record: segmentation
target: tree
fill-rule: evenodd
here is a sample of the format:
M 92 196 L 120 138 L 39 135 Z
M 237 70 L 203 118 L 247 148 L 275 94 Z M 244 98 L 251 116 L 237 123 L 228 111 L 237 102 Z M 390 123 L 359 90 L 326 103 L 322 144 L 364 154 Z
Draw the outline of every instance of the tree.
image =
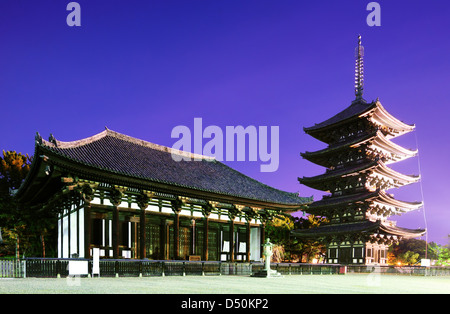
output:
M 312 262 L 315 258 L 322 259 L 325 255 L 326 249 L 324 244 L 320 240 L 314 239 L 297 238 L 293 237 L 289 237 L 288 245 L 285 246 L 285 257 L 291 261 L 305 262 L 308 263 Z M 297 229 L 307 229 L 316 227 L 329 221 L 326 218 L 312 215 L 308 215 L 306 218 L 300 217 L 292 217 L 293 224 L 290 228 L 290 230 Z
M 298 253 L 300 258 L 300 262 L 312 263 L 314 259 L 323 260 L 326 255 L 326 247 L 324 243 L 319 239 L 305 239 L 299 238 L 296 246 L 298 250 Z M 309 215 L 305 218 L 300 218 L 297 222 L 296 229 L 306 229 L 315 228 L 323 224 L 328 223 L 328 218 L 313 215 Z
M 3 149 L 3 157 L 4 158 L 0 157 L 0 193 L 4 194 L 9 193 L 8 189 L 15 189 L 19 188 L 23 180 L 29 172 L 32 159 L 28 154 L 24 155 L 20 153 L 13 151 L 9 151 L 5 152 Z
M 288 215 L 280 215 L 273 218 L 266 226 L 266 235 L 274 245 L 273 249 L 272 262 L 281 262 L 285 260 L 289 255 L 289 249 L 291 240 L 290 237 L 290 232 L 294 226 L 294 221 L 295 217 Z
M 320 241 L 308 239 L 298 239 L 291 236 L 290 234 L 293 229 L 306 229 L 316 227 L 322 223 L 327 222 L 326 218 L 310 215 L 306 218 L 299 217 L 295 217 L 291 215 L 284 215 L 282 216 L 277 216 L 268 223 L 266 227 L 266 236 L 269 237 L 274 245 L 274 254 L 272 258 L 274 262 L 287 261 L 312 262 L 314 258 L 325 256 L 325 246 Z
M 406 251 L 406 252 L 395 255 L 392 252 L 388 253 L 388 263 L 392 265 L 402 266 L 406 265 L 413 266 L 411 265 L 416 265 L 418 263 L 419 253 L 416 253 L 412 251 Z
M 32 158 L 26 155 L 12 151 L 3 152 L 3 157 L 0 157 L 0 226 L 2 229 L 4 245 L 0 254 L 4 254 L 11 255 L 11 242 L 15 242 L 15 252 L 18 256 L 21 243 L 26 247 L 28 238 L 26 225 L 28 220 L 24 212 L 18 210 L 18 205 L 12 194 L 12 191 L 19 188 L 22 182 L 28 173 L 30 169 Z
M 436 257 L 436 265 L 439 266 L 450 266 L 450 248 L 443 246 L 441 246 L 435 243 L 430 243 L 429 247 Z
M 267 223 L 265 231 L 266 231 L 266 236 L 270 238 L 272 243 L 281 245 L 286 244 L 289 240 L 290 231 L 294 228 L 294 221 L 295 217 L 288 215 L 280 215 L 275 217 Z
M 392 265 L 396 265 L 400 264 L 405 265 L 405 264 L 410 265 L 412 264 L 414 254 L 417 254 L 416 263 L 427 256 L 427 258 L 433 258 L 432 253 L 429 248 L 426 255 L 425 250 L 427 246 L 425 240 L 413 239 L 404 239 L 393 245 L 389 248 L 388 255 L 388 264 Z M 410 251 L 411 253 L 406 254 Z

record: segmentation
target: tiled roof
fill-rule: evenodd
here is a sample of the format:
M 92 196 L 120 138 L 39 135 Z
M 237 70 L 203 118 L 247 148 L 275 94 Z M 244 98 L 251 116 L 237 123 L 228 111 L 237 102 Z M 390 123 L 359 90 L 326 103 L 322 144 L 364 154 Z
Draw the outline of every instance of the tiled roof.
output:
M 292 231 L 292 234 L 297 237 L 303 237 L 307 238 L 311 237 L 335 235 L 353 233 L 367 233 L 369 234 L 377 230 L 382 233 L 399 236 L 406 238 L 417 237 L 423 235 L 426 231 L 423 229 L 408 229 L 389 225 L 389 222 L 375 221 L 363 220 L 365 221 L 339 224 L 332 224 L 322 225 L 314 228 L 306 229 L 297 229 Z
M 285 192 L 266 185 L 243 174 L 210 157 L 175 151 L 170 148 L 141 140 L 106 129 L 106 130 L 89 138 L 72 142 L 64 142 L 58 141 L 51 136 L 50 142 L 38 137 L 37 144 L 43 149 L 54 153 L 75 164 L 93 167 L 108 173 L 120 174 L 124 176 L 142 179 L 152 182 L 162 183 L 175 186 L 245 198 L 289 205 L 301 204 L 311 201 L 311 199 L 300 197 L 295 193 Z M 181 161 L 175 161 L 172 157 L 172 153 L 187 156 L 196 157 L 201 160 Z
M 387 193 L 383 190 L 370 191 L 364 190 L 363 192 L 346 195 L 329 197 L 325 196 L 320 200 L 308 205 L 308 212 L 313 213 L 319 210 L 347 206 L 351 204 L 363 202 L 375 202 L 383 206 L 393 206 L 401 212 L 405 212 L 417 209 L 424 205 L 422 202 L 410 202 L 398 200 L 394 198 L 391 194 Z
M 363 100 L 358 100 L 360 101 L 355 101 L 348 107 L 332 117 L 322 122 L 310 127 L 305 127 L 304 130 L 306 133 L 320 129 L 346 120 L 353 117 L 358 116 L 363 113 L 370 109 L 375 107 L 376 102 L 367 103 L 367 102 Z
M 374 222 L 366 220 L 365 221 L 348 223 L 344 224 L 328 224 L 308 229 L 297 229 L 292 231 L 292 235 L 299 237 L 311 237 L 331 235 L 336 235 L 346 233 L 367 232 L 375 230 L 380 227 L 381 222 Z

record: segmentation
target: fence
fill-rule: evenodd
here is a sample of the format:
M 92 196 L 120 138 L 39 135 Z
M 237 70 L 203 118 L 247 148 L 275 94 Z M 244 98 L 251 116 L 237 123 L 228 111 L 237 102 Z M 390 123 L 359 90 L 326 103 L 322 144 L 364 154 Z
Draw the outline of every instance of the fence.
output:
M 17 260 L 13 259 L 15 260 L 0 260 L 0 278 L 19 278 L 24 276 L 24 266 L 23 268 L 24 262 L 22 261 Z
M 264 264 L 257 262 L 246 263 L 237 262 L 190 261 L 144 260 L 102 259 L 99 263 L 101 277 L 113 277 L 117 276 L 130 277 L 168 276 L 221 275 L 239 275 L 248 276 L 264 268 Z M 429 267 L 411 266 L 405 267 L 383 266 L 344 266 L 336 264 L 314 264 L 292 263 L 272 263 L 270 267 L 283 275 L 320 275 L 347 273 L 371 273 L 426 276 L 450 276 L 450 267 Z M 69 277 L 69 264 L 71 260 L 88 262 L 88 273 L 92 274 L 92 260 L 84 259 L 31 258 L 27 258 L 21 261 L 9 260 L 0 260 L 0 277 Z
M 399 267 L 395 266 L 347 266 L 347 273 L 375 273 L 386 274 L 409 275 L 434 276 L 450 276 L 450 267 L 433 267 L 411 266 L 403 266 Z

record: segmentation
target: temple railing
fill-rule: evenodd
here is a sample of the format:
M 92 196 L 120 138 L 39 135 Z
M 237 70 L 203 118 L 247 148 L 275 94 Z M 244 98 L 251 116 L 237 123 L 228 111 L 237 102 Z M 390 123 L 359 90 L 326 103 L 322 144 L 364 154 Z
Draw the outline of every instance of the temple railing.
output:
M 235 275 L 248 276 L 264 268 L 264 264 L 259 262 L 230 262 L 206 261 L 147 260 L 112 259 L 100 259 L 99 264 L 100 277 L 138 277 L 161 276 L 182 276 Z M 316 275 L 339 274 L 386 274 L 432 276 L 450 276 L 450 267 L 392 266 L 346 266 L 335 264 L 277 263 L 272 263 L 270 268 L 284 275 Z M 45 258 L 26 258 L 20 261 L 0 261 L 0 277 L 69 277 L 69 261 L 85 261 L 87 274 L 92 274 L 93 263 L 91 259 L 85 259 L 79 258 L 75 259 Z
M 3 259 L 5 260 L 0 260 L 0 278 L 17 278 L 24 277 L 24 261 L 22 261 L 15 259 Z

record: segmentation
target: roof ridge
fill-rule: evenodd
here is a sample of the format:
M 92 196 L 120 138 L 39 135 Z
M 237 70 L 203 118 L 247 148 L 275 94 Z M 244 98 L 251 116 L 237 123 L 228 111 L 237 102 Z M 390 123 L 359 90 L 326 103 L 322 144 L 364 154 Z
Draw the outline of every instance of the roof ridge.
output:
M 59 148 L 66 149 L 78 147 L 86 145 L 101 139 L 107 136 L 109 136 L 138 145 L 149 148 L 172 154 L 180 155 L 186 157 L 193 159 L 205 159 L 210 161 L 215 160 L 215 157 L 198 154 L 180 150 L 150 142 L 111 130 L 106 127 L 105 126 L 105 130 L 99 133 L 81 140 L 69 141 L 67 142 L 58 140 L 51 134 L 48 141 L 41 138 L 42 144 L 53 148 Z
M 107 135 L 129 142 L 135 144 L 165 152 L 184 156 L 195 159 L 199 159 L 216 160 L 215 157 L 189 152 L 176 149 L 166 146 L 158 144 L 153 143 L 148 141 L 137 138 L 124 134 L 108 129 L 106 129 Z
M 39 144 L 49 147 L 54 148 L 73 148 L 89 144 L 106 136 L 108 131 L 107 129 L 95 135 L 80 140 L 70 141 L 63 141 L 57 140 L 51 133 L 49 139 L 50 140 L 45 140 L 40 135 L 39 141 L 40 139 Z

